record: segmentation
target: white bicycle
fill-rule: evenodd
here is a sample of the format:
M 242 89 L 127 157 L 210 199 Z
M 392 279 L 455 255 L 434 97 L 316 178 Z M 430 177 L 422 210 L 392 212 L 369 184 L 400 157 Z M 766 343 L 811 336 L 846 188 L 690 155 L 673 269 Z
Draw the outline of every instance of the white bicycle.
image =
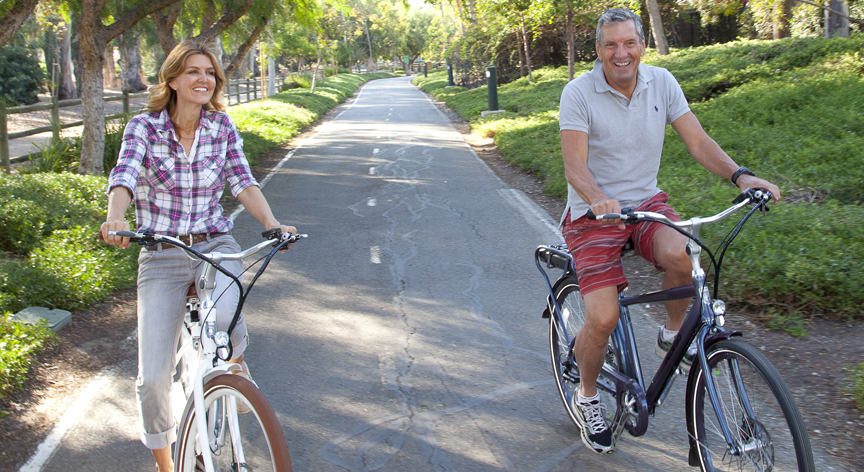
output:
M 249 291 L 277 252 L 286 250 L 287 246 L 308 235 L 281 233 L 277 228 L 261 234 L 266 240 L 240 253 L 226 254 L 217 252 L 201 254 L 178 239 L 162 235 L 128 231 L 113 231 L 109 234 L 127 238 L 141 245 L 170 244 L 184 250 L 190 258 L 196 258 L 208 263 L 195 287 L 188 288 L 186 313 L 179 347 L 176 354 L 177 370 L 187 401 L 180 420 L 174 453 L 175 471 L 235 472 L 256 471 L 290 472 L 292 468 L 289 454 L 281 426 L 271 406 L 252 380 L 231 373 L 242 369 L 240 364 L 225 362 L 233 356 L 230 335 L 236 324 Z M 229 276 L 240 289 L 240 299 L 228 331 L 217 331 L 216 326 L 213 293 L 217 271 Z M 250 265 L 248 270 L 260 261 L 264 261 L 245 290 L 238 278 L 218 265 L 223 261 L 246 259 L 267 247 L 272 248 L 267 255 Z

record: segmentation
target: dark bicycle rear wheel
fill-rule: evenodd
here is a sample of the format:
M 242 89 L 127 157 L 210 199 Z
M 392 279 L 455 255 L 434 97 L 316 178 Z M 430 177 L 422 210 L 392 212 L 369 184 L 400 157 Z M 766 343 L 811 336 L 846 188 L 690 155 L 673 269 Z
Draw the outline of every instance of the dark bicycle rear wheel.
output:
M 731 432 L 735 445 L 741 452 L 734 455 L 727 444 L 707 391 L 705 376 L 707 371 L 695 362 L 689 375 L 694 378 L 687 384 L 696 390 L 688 393 L 687 412 L 689 423 L 694 425 L 694 437 L 697 457 L 691 457 L 691 464 L 700 466 L 704 471 L 815 471 L 810 442 L 799 410 L 788 388 L 775 367 L 757 350 L 748 344 L 734 340 L 724 340 L 712 345 L 707 353 L 709 373 L 714 381 L 723 416 Z
M 570 418 L 578 428 L 579 424 L 573 403 L 580 386 L 580 376 L 578 367 L 572 355 L 574 340 L 585 325 L 585 307 L 576 278 L 569 278 L 558 284 L 554 295 L 561 309 L 561 314 L 552 313 L 550 317 L 549 334 L 550 352 L 554 376 L 560 397 Z M 596 384 L 602 402 L 606 407 L 606 415 L 607 424 L 611 424 L 618 407 L 613 383 L 601 376 Z M 618 366 L 615 351 L 610 341 L 605 362 L 614 367 Z

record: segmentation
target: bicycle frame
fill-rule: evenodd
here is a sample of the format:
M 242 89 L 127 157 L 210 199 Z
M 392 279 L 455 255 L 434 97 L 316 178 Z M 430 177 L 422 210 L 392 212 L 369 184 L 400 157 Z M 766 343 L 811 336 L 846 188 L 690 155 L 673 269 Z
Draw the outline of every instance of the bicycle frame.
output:
M 225 423 L 229 425 L 228 432 L 234 440 L 238 464 L 245 462 L 240 439 L 241 433 L 238 428 L 236 398 L 230 397 L 227 404 L 213 409 L 209 424 L 220 426 L 208 430 L 208 420 L 204 396 L 204 384 L 212 377 L 241 369 L 240 364 L 227 362 L 231 357 L 233 350 L 230 343 L 230 336 L 238 320 L 245 300 L 252 287 L 278 250 L 283 249 L 285 245 L 306 237 L 305 234 L 290 235 L 276 240 L 266 240 L 237 254 L 225 254 L 218 252 L 201 254 L 176 238 L 162 235 L 127 232 L 111 232 L 119 236 L 133 238 L 141 244 L 167 243 L 182 249 L 190 259 L 199 259 L 207 263 L 196 284 L 198 291 L 198 321 L 184 320 L 190 331 L 190 340 L 179 347 L 175 357 L 175 366 L 181 362 L 182 358 L 190 349 L 197 352 L 197 364 L 192 382 L 192 396 L 200 451 L 206 472 L 215 472 L 212 451 L 217 441 L 224 443 Z M 230 277 L 240 287 L 240 297 L 228 331 L 218 331 L 215 316 L 215 301 L 211 298 L 216 286 L 215 280 L 217 271 Z M 274 247 L 244 292 L 238 277 L 219 266 L 224 261 L 233 261 L 246 259 L 268 246 Z M 216 415 L 221 416 L 221 421 L 217 421 Z M 215 433 L 213 438 L 209 437 L 211 432 Z
M 687 251 L 692 265 L 692 285 L 627 297 L 619 296 L 619 320 L 612 334 L 613 345 L 618 347 L 619 370 L 614 370 L 605 363 L 598 381 L 598 387 L 619 395 L 619 404 L 627 406 L 627 412 L 620 408 L 610 427 L 616 444 L 625 427 L 634 436 L 642 436 L 647 430 L 649 416 L 664 403 L 677 376 L 678 367 L 691 343 L 696 339 L 698 363 L 707 367 L 706 349 L 719 340 L 742 335 L 736 331 L 730 332 L 721 328 L 724 322 L 722 314 L 716 314 L 712 304 L 713 300 L 706 284 L 706 275 L 700 264 L 702 248 L 697 242 L 702 224 L 719 221 L 755 201 L 759 206 L 768 200 L 764 195 L 753 194 L 736 200 L 735 205 L 714 216 L 707 218 L 695 218 L 682 222 L 672 222 L 662 215 L 648 212 L 638 212 L 648 217 L 642 221 L 654 221 L 681 228 L 688 236 Z M 648 303 L 669 301 L 697 297 L 660 365 L 646 390 L 628 306 Z M 576 276 L 570 255 L 562 245 L 538 247 L 535 251 L 536 264 L 546 280 L 550 293 L 547 302 L 547 310 L 543 316 L 555 316 L 571 350 L 574 341 L 567 332 L 561 308 L 554 296 L 558 283 L 567 278 Z M 733 440 L 731 431 L 723 416 L 712 376 L 705 376 L 707 392 L 731 454 L 740 454 Z M 540 263 L 544 257 L 548 268 L 556 267 L 565 269 L 554 288 Z M 597 218 L 611 219 L 626 218 L 625 214 L 597 215 Z M 751 406 L 747 404 L 743 406 L 751 420 L 755 418 Z M 602 381 L 604 376 L 615 381 L 615 388 Z M 635 424 L 627 423 L 630 418 L 635 419 Z M 743 220 L 748 219 L 752 211 Z

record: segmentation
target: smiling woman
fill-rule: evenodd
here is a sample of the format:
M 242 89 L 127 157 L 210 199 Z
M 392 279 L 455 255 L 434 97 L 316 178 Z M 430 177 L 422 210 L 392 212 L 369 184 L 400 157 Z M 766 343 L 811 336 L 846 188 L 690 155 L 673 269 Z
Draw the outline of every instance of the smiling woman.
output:
M 220 99 L 225 77 L 218 61 L 206 45 L 187 40 L 176 46 L 160 69 L 159 84 L 152 89 L 146 113 L 132 118 L 125 129 L 118 162 L 109 177 L 107 218 L 99 233 L 108 244 L 130 248 L 130 239 L 108 234 L 117 231 L 129 231 L 130 225 L 125 219 L 126 208 L 134 201 L 137 231 L 181 238 L 200 252 L 239 252 L 239 247 L 230 232 L 234 225 L 225 215 L 219 201 L 227 184 L 240 203 L 268 230 L 278 228 L 281 232 L 296 233 L 294 226 L 282 225 L 276 220 L 251 171 L 243 151 L 243 141 Z M 141 250 L 138 274 L 139 366 L 136 384 L 141 420 L 141 440 L 152 451 L 159 471 L 173 470 L 170 446 L 176 435 L 169 394 L 182 311 L 187 291 L 200 277 L 204 267 L 201 263 L 190 264 L 185 253 L 156 245 Z M 228 330 L 239 299 L 239 288 L 231 283 L 229 277 L 219 273 L 215 281 L 217 293 L 222 293 L 215 305 L 217 329 Z M 247 373 L 242 354 L 247 344 L 246 327 L 241 315 L 231 336 L 234 356 L 229 362 L 241 363 Z M 242 271 L 242 261 L 227 261 L 221 266 L 236 275 Z

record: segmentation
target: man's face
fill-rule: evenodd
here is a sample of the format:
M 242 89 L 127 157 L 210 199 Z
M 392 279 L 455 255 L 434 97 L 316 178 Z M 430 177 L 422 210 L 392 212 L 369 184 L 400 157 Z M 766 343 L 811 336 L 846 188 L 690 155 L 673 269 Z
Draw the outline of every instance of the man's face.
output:
M 602 69 L 608 83 L 616 90 L 629 96 L 635 88 L 638 66 L 645 51 L 645 44 L 640 39 L 633 19 L 621 22 L 601 26 L 600 42 L 596 45 L 598 57 L 602 62 Z

